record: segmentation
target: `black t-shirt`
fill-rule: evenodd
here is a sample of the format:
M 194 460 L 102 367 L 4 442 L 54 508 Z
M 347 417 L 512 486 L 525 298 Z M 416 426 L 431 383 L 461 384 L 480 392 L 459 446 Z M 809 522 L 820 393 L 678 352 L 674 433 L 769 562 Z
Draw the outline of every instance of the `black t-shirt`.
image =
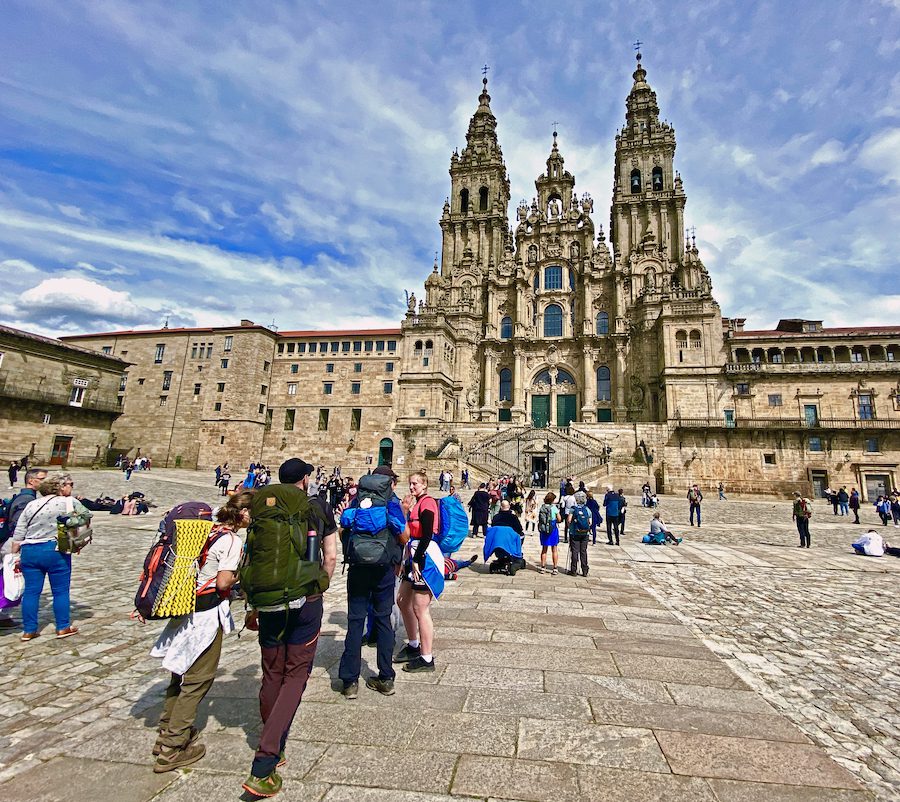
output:
M 505 526 L 513 528 L 520 536 L 524 534 L 521 522 L 517 516 L 510 510 L 505 511 L 501 510 L 492 519 L 492 526 Z
M 333 512 L 330 507 L 323 499 L 318 496 L 311 496 L 309 499 L 311 515 L 310 526 L 312 528 L 323 537 L 329 536 L 337 531 L 337 526 L 335 521 Z
M 474 514 L 482 514 L 486 515 L 489 509 L 491 500 L 489 494 L 485 491 L 480 489 L 475 492 L 470 500 L 469 505 L 470 508 Z

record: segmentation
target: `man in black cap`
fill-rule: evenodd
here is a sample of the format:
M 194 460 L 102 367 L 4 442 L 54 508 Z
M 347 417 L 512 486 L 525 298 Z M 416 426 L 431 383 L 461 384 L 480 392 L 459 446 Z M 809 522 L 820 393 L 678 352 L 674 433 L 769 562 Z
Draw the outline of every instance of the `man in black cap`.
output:
M 304 586 L 301 591 L 307 594 L 268 607 L 261 604 L 247 614 L 247 627 L 259 631 L 263 673 L 260 695 L 260 709 L 263 727 L 249 776 L 243 788 L 257 796 L 273 796 L 281 790 L 282 780 L 275 769 L 283 763 L 286 740 L 313 666 L 323 614 L 322 592 L 311 592 Z M 320 579 L 311 585 L 313 589 L 326 587 L 335 569 L 337 550 L 333 515 L 318 498 L 308 499 L 307 491 L 313 466 L 298 458 L 290 458 L 279 467 L 279 485 L 271 485 L 256 492 L 250 516 L 259 503 L 267 507 L 276 507 L 285 501 L 296 503 L 296 490 L 284 486 L 293 486 L 302 492 L 301 509 L 308 503 L 305 522 L 307 529 L 307 555 L 296 555 L 308 564 L 319 559 L 315 547 L 309 547 L 316 537 L 320 541 L 321 561 Z M 251 566 L 254 554 L 250 551 Z
M 349 699 L 357 699 L 364 623 L 369 618 L 369 634 L 365 641 L 376 646 L 378 675 L 366 679 L 366 687 L 386 695 L 393 695 L 395 674 L 392 663 L 395 640 L 391 619 L 395 595 L 395 566 L 399 564 L 401 552 L 399 537 L 395 530 L 402 532 L 405 519 L 400 502 L 394 492 L 398 478 L 389 465 L 380 465 L 371 475 L 360 478 L 358 492 L 351 505 L 361 511 L 383 503 L 388 517 L 381 535 L 389 542 L 383 558 L 376 565 L 357 562 L 352 541 L 353 529 L 345 530 L 342 540 L 347 564 L 348 629 L 339 668 L 339 677 L 343 683 L 342 694 Z M 394 528 L 390 526 L 389 520 L 394 520 Z

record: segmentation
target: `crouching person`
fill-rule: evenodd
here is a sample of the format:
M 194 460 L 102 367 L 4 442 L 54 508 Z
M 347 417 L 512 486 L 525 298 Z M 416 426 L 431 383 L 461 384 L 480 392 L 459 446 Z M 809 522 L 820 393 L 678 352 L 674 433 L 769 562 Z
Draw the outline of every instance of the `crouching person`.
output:
M 254 495 L 247 537 L 246 561 L 241 570 L 241 586 L 253 611 L 248 615 L 247 628 L 258 629 L 263 677 L 259 697 L 262 730 L 248 778 L 242 787 L 255 796 L 270 797 L 282 790 L 282 779 L 275 768 L 286 763 L 285 748 L 289 732 L 313 667 L 323 615 L 323 593 L 328 588 L 336 563 L 336 527 L 330 514 L 326 516 L 321 501 L 308 496 L 309 477 L 314 467 L 298 458 L 291 458 L 279 467 L 279 483 L 259 490 Z
M 243 546 L 237 532 L 248 524 L 252 493 L 244 492 L 231 497 L 216 515 L 217 522 L 212 528 L 198 558 L 200 568 L 197 576 L 195 612 L 170 619 L 150 654 L 163 659 L 162 666 L 172 673 L 158 727 L 159 735 L 152 753 L 157 756 L 154 772 L 161 773 L 194 763 L 205 755 L 206 747 L 198 742 L 199 732 L 194 725 L 198 706 L 213 685 L 220 659 L 223 636 L 232 632 L 235 627 L 230 611 L 229 596 L 236 579 Z

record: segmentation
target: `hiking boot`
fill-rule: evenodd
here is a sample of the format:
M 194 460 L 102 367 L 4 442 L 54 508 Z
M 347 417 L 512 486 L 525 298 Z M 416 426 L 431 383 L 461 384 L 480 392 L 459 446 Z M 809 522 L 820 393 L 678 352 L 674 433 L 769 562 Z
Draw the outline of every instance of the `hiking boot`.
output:
M 189 739 L 185 747 L 192 746 L 199 738 L 200 732 L 196 727 L 191 727 L 190 732 Z M 152 753 L 153 756 L 159 756 L 163 748 L 163 746 L 157 741 L 153 748 Z M 163 731 L 159 729 L 159 735 L 161 736 Z
M 366 681 L 365 686 L 386 696 L 392 695 L 395 693 L 394 684 L 394 680 L 390 679 L 383 679 L 376 677 L 369 677 Z
M 202 744 L 195 744 L 186 746 L 182 749 L 162 747 L 153 768 L 154 773 L 163 773 L 195 763 L 204 757 L 206 752 L 206 747 Z
M 405 664 L 402 669 L 405 672 L 411 673 L 422 672 L 431 672 L 435 671 L 435 663 L 433 658 L 431 661 L 426 661 L 419 655 Z
M 407 643 L 394 658 L 392 662 L 396 664 L 409 662 L 421 656 L 421 647 L 412 647 Z
M 276 769 L 285 766 L 287 763 L 285 752 L 284 750 L 281 750 L 278 763 L 276 765 Z
M 349 700 L 355 700 L 358 696 L 358 682 L 351 682 L 349 683 L 345 682 L 341 692 L 344 697 Z
M 282 788 L 283 782 L 279 774 L 274 770 L 269 776 L 261 778 L 256 777 L 251 774 L 246 781 L 242 784 L 242 788 L 251 794 L 258 797 L 272 797 L 279 793 Z

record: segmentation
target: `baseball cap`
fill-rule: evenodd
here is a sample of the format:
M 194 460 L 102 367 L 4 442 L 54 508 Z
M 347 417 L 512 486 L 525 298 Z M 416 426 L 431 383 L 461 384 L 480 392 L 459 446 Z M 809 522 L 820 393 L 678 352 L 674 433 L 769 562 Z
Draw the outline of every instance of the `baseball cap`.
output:
M 389 476 L 391 479 L 396 480 L 399 478 L 389 465 L 380 465 L 373 470 L 373 475 L 378 475 Z
M 314 471 L 314 466 L 313 466 L 299 458 L 290 458 L 281 465 L 278 472 L 279 482 L 286 484 L 294 484 L 300 481 Z

